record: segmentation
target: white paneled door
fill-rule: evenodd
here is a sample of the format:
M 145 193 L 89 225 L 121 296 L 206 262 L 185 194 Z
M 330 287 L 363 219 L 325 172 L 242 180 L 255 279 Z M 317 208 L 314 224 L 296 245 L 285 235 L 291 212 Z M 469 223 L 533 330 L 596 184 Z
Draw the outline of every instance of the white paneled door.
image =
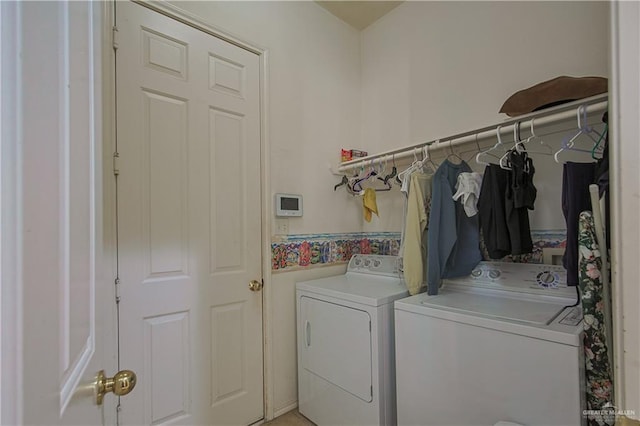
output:
M 13 300 L 3 299 L 2 310 L 2 326 L 1 423 L 35 425 L 99 425 L 113 421 L 114 395 L 105 396 L 110 411 L 96 404 L 92 383 L 100 369 L 113 376 L 108 365 L 116 350 L 105 343 L 103 330 L 110 327 L 107 312 L 112 301 L 106 297 L 113 283 L 103 274 L 102 255 L 101 80 L 101 4 L 92 2 L 2 2 L 0 6 L 2 18 L 2 173 L 2 296 L 12 295 Z
M 246 425 L 263 418 L 263 373 L 262 292 L 249 289 L 251 280 L 261 281 L 260 127 L 259 57 L 253 53 L 129 1 L 116 3 L 117 152 L 119 295 L 120 364 L 138 372 L 138 388 L 121 401 L 120 422 L 125 425 L 156 424 Z

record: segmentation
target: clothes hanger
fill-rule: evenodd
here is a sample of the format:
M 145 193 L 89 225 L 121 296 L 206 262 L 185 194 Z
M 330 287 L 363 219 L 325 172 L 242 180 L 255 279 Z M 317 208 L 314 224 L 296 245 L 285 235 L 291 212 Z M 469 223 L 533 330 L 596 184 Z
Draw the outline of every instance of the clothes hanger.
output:
M 597 145 L 599 139 L 594 138 L 592 133 L 598 134 L 598 137 L 603 137 L 590 126 L 588 126 L 587 122 L 586 105 L 582 105 L 577 108 L 576 117 L 577 115 L 578 132 L 572 136 L 565 137 L 562 142 L 561 147 L 554 155 L 554 160 L 558 163 L 564 162 L 559 159 L 561 153 L 569 151 L 589 153 L 590 155 L 592 152 L 592 148 L 587 149 L 575 147 L 575 142 L 580 136 L 585 135 L 589 137 Z M 580 119 L 582 114 L 583 120 Z
M 522 164 L 522 170 L 526 173 L 530 173 L 533 166 L 532 161 L 529 157 L 529 152 L 525 146 L 526 141 L 521 140 L 520 135 L 520 122 L 517 122 L 514 126 L 514 147 L 508 150 L 501 158 L 499 163 L 500 167 L 506 170 L 512 170 L 514 167 L 512 162 L 514 161 L 514 156 L 516 156 L 519 161 L 517 162 Z
M 423 166 L 427 166 L 426 165 L 430 166 L 432 173 L 436 172 L 439 166 L 434 162 L 430 156 L 429 149 L 429 144 L 428 144 L 423 147 L 424 155 Z
M 339 187 L 344 186 L 346 187 L 347 192 L 348 192 L 353 195 L 355 195 L 353 190 L 353 186 L 355 182 L 358 177 L 358 172 L 356 171 L 354 175 L 352 177 L 348 177 L 346 174 L 342 176 L 341 180 L 338 184 L 334 185 L 334 191 L 336 191 Z
M 414 148 L 413 152 L 414 158 L 414 162 L 406 169 L 398 174 L 398 179 L 399 179 L 401 183 L 406 177 L 415 171 L 418 167 L 422 167 L 422 163 L 421 165 L 419 158 L 418 160 L 416 148 Z
M 516 152 L 521 153 L 527 151 L 524 145 L 525 141 L 522 140 L 520 130 L 521 126 L 521 122 L 519 121 L 515 123 L 514 128 L 514 148 Z
M 577 109 L 578 133 L 569 141 L 572 143 L 582 134 L 586 135 L 596 144 L 602 135 L 596 131 L 593 127 L 588 125 L 587 116 L 587 109 L 586 105 L 582 105 Z M 580 111 L 582 111 L 582 122 L 580 119 Z M 594 134 L 598 136 L 594 137 Z
M 386 164 L 383 163 L 383 161 L 382 157 L 381 157 L 377 159 L 378 163 L 377 168 L 376 165 L 376 159 L 372 159 L 372 169 L 373 167 L 376 172 L 376 176 L 374 177 L 378 180 L 383 181 L 383 177 L 386 170 Z
M 397 173 L 396 174 L 394 181 L 398 186 L 402 185 L 402 181 Z M 393 167 L 396 168 L 395 158 L 393 155 Z
M 386 185 L 390 179 L 394 178 L 397 174 L 397 168 L 395 164 L 395 161 L 394 154 L 392 154 L 392 161 L 393 163 L 391 173 L 387 174 L 383 179 L 383 181 Z
M 447 157 L 446 159 L 450 161 L 452 156 L 453 157 L 461 162 L 460 163 L 464 162 L 464 160 L 454 152 L 452 144 L 453 143 L 453 139 L 452 138 L 449 142 L 449 147 L 451 152 Z
M 504 155 L 500 158 L 498 163 L 502 169 L 506 170 L 510 170 L 512 169 L 509 157 L 515 152 L 520 153 L 526 151 L 522 145 L 519 135 L 519 130 L 520 122 L 516 122 L 513 127 L 514 146 L 506 151 Z
M 360 172 L 355 172 L 353 176 L 349 178 L 349 182 L 346 186 L 348 192 L 352 195 L 359 195 L 359 191 L 355 190 L 354 188 L 361 174 L 364 174 L 364 165 L 365 164 L 361 165 Z
M 553 148 L 548 144 L 541 138 L 536 135 L 534 129 L 534 124 L 535 118 L 531 118 L 530 123 L 530 132 L 531 134 L 523 143 L 526 147 L 528 153 L 530 154 L 553 155 Z M 540 142 L 537 146 L 545 149 L 543 150 L 534 150 L 529 144 L 537 138 Z
M 598 159 L 594 153 L 599 152 L 602 156 L 604 153 L 604 149 L 607 147 L 600 147 L 600 143 L 607 137 L 608 133 L 608 119 L 605 119 L 606 115 L 607 117 L 608 112 L 604 112 L 606 113 L 603 116 L 603 121 L 605 124 L 602 135 L 592 150 L 592 159 Z
M 599 159 L 600 158 L 596 156 L 596 152 L 602 153 L 600 152 L 603 151 L 603 148 L 599 148 L 599 146 L 603 139 L 604 139 L 608 132 L 608 123 L 605 123 L 605 126 L 602 134 L 600 138 L 596 144 L 594 146 L 591 152 L 591 158 L 595 160 Z
M 482 156 L 486 155 L 494 158 L 495 159 L 500 160 L 500 157 L 493 154 L 494 150 L 500 147 L 504 150 L 504 148 L 500 134 L 502 126 L 498 126 L 496 130 L 497 139 L 497 143 L 492 147 L 484 151 L 478 152 L 475 158 L 476 163 L 482 165 L 487 165 L 493 164 L 482 160 Z
M 379 159 L 379 167 L 378 176 L 376 176 L 376 180 L 379 181 L 383 182 L 385 186 L 382 188 L 373 188 L 376 192 L 380 192 L 389 191 L 392 189 L 392 184 L 388 182 L 388 178 L 386 181 L 384 177 L 380 177 L 385 173 L 387 165 L 387 160 L 385 155 L 384 160 L 384 164 L 382 158 Z
M 362 181 L 363 182 L 369 179 L 369 178 L 377 176 L 377 173 L 373 165 L 373 160 L 371 160 L 370 169 L 368 173 L 364 176 L 360 178 L 356 179 L 352 187 L 355 192 L 358 192 L 363 191 L 362 185 Z
M 478 134 L 476 132 L 475 137 L 475 146 L 473 149 L 461 151 L 459 154 L 461 156 L 467 153 L 471 153 L 471 157 L 470 155 L 466 160 L 465 158 L 465 162 L 469 163 L 476 155 L 482 151 L 479 144 L 478 138 Z
M 387 182 L 385 183 L 383 179 L 378 177 L 378 181 L 379 180 L 384 183 L 385 186 L 381 188 L 380 187 L 372 188 L 377 192 L 382 192 L 389 191 L 392 189 L 392 185 L 391 182 Z
M 379 177 L 379 171 L 375 167 L 375 160 L 371 159 L 370 171 L 363 177 L 356 180 L 352 187 L 355 195 L 364 195 L 364 188 L 362 188 L 362 183 L 374 177 L 377 177 L 377 180 L 383 181 L 385 180 Z M 384 188 L 373 188 L 376 192 L 389 191 L 392 187 L 391 183 L 386 182 Z
M 500 158 L 498 163 L 501 168 L 505 170 L 511 170 L 511 165 L 508 157 L 513 153 L 513 149 L 508 149 L 505 154 L 501 157 Z
M 516 153 L 524 156 L 528 158 L 529 152 L 525 145 L 529 139 L 525 141 L 521 140 L 520 131 L 521 122 L 517 121 L 514 125 L 513 131 L 514 139 L 514 145 L 512 149 L 507 150 L 505 154 L 500 158 L 499 162 L 500 168 L 507 170 L 511 170 L 512 166 L 510 158 L 513 153 Z
M 339 187 L 344 185 L 348 183 L 349 181 L 349 180 L 346 175 L 343 175 L 341 181 L 341 182 L 334 186 L 334 191 L 336 191 Z

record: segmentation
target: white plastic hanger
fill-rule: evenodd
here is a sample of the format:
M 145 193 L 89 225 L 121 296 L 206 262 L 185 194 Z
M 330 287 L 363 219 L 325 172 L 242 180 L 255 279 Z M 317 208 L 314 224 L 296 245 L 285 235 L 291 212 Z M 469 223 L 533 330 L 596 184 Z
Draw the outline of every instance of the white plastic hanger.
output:
M 519 140 L 518 135 L 519 121 L 513 125 L 513 134 L 514 144 L 513 148 L 507 150 L 503 156 L 499 160 L 499 164 L 501 168 L 507 170 L 511 170 L 511 166 L 509 160 L 509 156 L 514 150 L 519 153 L 520 153 L 526 150 L 522 147 L 523 142 Z
M 511 170 L 511 168 L 508 157 L 512 152 L 512 149 L 508 149 L 502 157 L 501 156 L 498 163 L 501 168 L 505 170 Z
M 417 156 L 417 152 L 418 148 L 417 147 L 413 149 L 414 161 L 407 169 L 398 173 L 398 177 L 403 183 L 402 187 L 405 188 L 406 186 L 405 182 L 407 182 L 410 175 L 415 171 L 422 167 L 422 163 Z
M 435 173 L 438 168 L 438 164 L 434 163 L 430 156 L 429 151 L 429 145 L 425 145 L 423 148 L 424 158 L 422 162 L 423 163 L 423 167 L 424 169 L 427 165 L 430 168 L 432 173 Z
M 531 118 L 530 125 L 530 132 L 531 134 L 523 143 L 526 147 L 528 153 L 530 154 L 553 155 L 553 149 L 551 146 L 544 142 L 544 140 L 536 135 L 534 129 L 534 122 L 535 118 Z M 528 144 L 537 139 L 541 142 L 537 146 L 541 149 L 539 150 L 532 149 L 532 146 Z
M 498 126 L 496 130 L 497 139 L 497 143 L 492 147 L 484 151 L 479 152 L 476 156 L 475 160 L 477 164 L 486 165 L 490 165 L 491 163 L 487 161 L 483 161 L 482 158 L 484 155 L 491 157 L 499 161 L 500 157 L 492 153 L 498 148 L 501 148 L 504 153 L 505 149 L 500 134 L 502 126 Z

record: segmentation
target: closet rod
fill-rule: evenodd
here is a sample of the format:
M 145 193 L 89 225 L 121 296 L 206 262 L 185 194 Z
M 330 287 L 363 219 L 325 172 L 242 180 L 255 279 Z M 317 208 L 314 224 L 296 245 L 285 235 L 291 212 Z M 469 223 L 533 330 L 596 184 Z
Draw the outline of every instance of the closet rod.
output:
M 512 134 L 514 126 L 520 123 L 521 128 L 525 129 L 531 125 L 531 119 L 535 119 L 535 126 L 552 125 L 576 117 L 577 108 L 585 105 L 587 115 L 607 111 L 608 95 L 605 93 L 558 106 L 541 111 L 512 118 L 496 124 L 430 141 L 420 143 L 370 155 L 342 163 L 338 168 L 338 172 L 345 172 L 359 167 L 378 158 L 392 157 L 397 160 L 412 157 L 415 149 L 430 145 L 430 151 L 437 149 L 447 149 L 451 146 L 455 148 L 461 145 L 472 143 L 497 136 L 497 129 L 500 125 L 500 133 L 505 135 Z

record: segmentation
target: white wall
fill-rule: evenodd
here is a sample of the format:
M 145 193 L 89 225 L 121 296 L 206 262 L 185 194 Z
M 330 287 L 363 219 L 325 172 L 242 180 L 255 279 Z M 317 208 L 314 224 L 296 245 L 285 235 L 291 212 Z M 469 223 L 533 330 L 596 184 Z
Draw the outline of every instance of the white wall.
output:
M 498 112 L 504 101 L 514 92 L 560 75 L 608 77 L 609 11 L 607 2 L 474 2 L 405 2 L 362 32 L 362 149 L 375 152 L 432 140 L 498 122 L 508 117 Z M 544 157 L 534 158 L 537 166 L 536 184 L 539 190 L 536 210 L 530 217 L 534 229 L 562 229 L 564 225 L 559 207 L 561 187 L 561 167 Z M 382 219 L 365 227 L 366 230 L 397 231 L 401 226 L 401 205 L 399 196 L 396 192 L 379 194 L 378 201 Z M 547 142 L 556 145 L 562 140 L 561 135 L 548 138 Z

